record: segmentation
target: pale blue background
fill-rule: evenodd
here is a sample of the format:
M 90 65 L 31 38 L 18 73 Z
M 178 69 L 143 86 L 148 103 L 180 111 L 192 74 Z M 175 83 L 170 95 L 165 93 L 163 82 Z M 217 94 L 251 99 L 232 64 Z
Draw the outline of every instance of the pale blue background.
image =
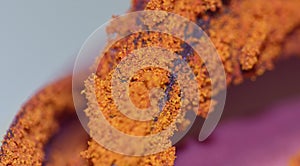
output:
M 111 0 L 107 1 L 95 0 L 83 1 L 85 0 L 46 0 L 42 1 L 38 0 L 0 0 L 0 68 L 1 84 L 0 97 L 0 133 L 1 139 L 22 104 L 38 89 L 48 81 L 62 73 L 66 65 L 70 65 L 84 41 L 96 28 L 110 19 L 112 14 L 121 14 L 126 12 L 130 5 L 130 0 Z

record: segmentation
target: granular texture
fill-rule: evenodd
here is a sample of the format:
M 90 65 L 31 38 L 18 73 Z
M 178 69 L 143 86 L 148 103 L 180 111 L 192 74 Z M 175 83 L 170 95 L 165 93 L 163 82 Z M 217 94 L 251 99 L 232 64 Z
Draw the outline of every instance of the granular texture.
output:
M 285 50 L 284 46 L 286 42 L 286 38 L 298 28 L 300 23 L 300 15 L 298 9 L 300 2 L 296 0 L 287 1 L 281 0 L 274 0 L 266 2 L 258 0 L 230 1 L 221 1 L 209 0 L 205 1 L 183 0 L 151 0 L 147 3 L 134 1 L 139 7 L 134 9 L 139 10 L 145 6 L 145 10 L 162 10 L 175 13 L 185 17 L 199 25 L 208 34 L 216 48 L 224 65 L 227 76 L 227 84 L 237 84 L 242 82 L 244 78 L 250 78 L 254 80 L 256 77 L 262 75 L 265 71 L 273 69 L 274 63 Z M 96 101 L 89 100 L 90 102 L 109 107 L 103 107 L 103 111 L 107 116 L 112 125 L 117 126 L 124 132 L 128 132 L 132 134 L 138 134 L 142 131 L 147 134 L 148 130 L 139 130 L 141 123 L 133 123 L 132 127 L 119 124 L 129 119 L 119 114 L 117 109 L 113 104 L 111 96 L 111 87 L 110 82 L 113 71 L 123 58 L 136 49 L 153 46 L 162 47 L 181 55 L 181 57 L 187 61 L 193 70 L 201 90 L 200 99 L 200 107 L 198 114 L 203 117 L 207 116 L 209 105 L 216 101 L 211 101 L 211 82 L 205 66 L 192 49 L 182 41 L 167 34 L 162 34 L 155 32 L 142 32 L 132 34 L 125 38 L 113 44 L 104 54 L 104 58 L 98 64 L 96 75 L 92 78 L 96 83 L 95 93 L 98 95 Z M 160 70 L 150 69 L 156 74 L 150 75 L 147 79 L 137 75 L 131 82 L 131 88 L 134 88 L 131 97 L 138 107 L 147 107 L 149 103 L 147 99 L 147 94 L 153 86 L 147 87 L 147 80 L 156 85 L 164 85 L 160 88 L 174 87 L 170 85 L 171 81 L 169 76 L 169 81 L 162 75 L 160 80 L 155 79 L 151 79 L 153 75 L 159 75 L 165 73 Z M 105 149 L 92 141 L 86 154 L 90 160 L 95 161 L 99 158 L 88 154 L 97 150 L 102 152 L 102 154 L 106 153 Z M 112 34 L 118 32 L 115 25 L 108 26 L 108 33 Z M 175 102 L 168 102 L 174 109 L 167 110 L 174 113 L 178 111 L 178 107 Z M 175 98 L 179 95 L 173 92 L 170 98 Z M 293 50 L 294 46 L 290 46 L 289 50 Z M 88 109 L 88 113 L 96 110 Z M 163 16 L 157 20 L 164 20 Z M 169 157 L 174 158 L 171 153 Z M 87 87 L 92 86 L 87 83 Z M 155 120 L 159 121 L 161 117 Z M 147 72 L 143 75 L 147 76 Z
M 22 165 L 42 165 L 45 157 L 45 146 L 51 138 L 59 129 L 61 119 L 69 115 L 74 113 L 71 89 L 71 77 L 69 77 L 52 84 L 51 84 L 44 88 L 28 101 L 21 109 L 7 133 L 4 139 L 0 154 L 0 165 L 13 165 L 17 166 Z
M 299 27 L 300 25 L 299 0 L 271 0 L 267 1 L 255 0 L 151 0 L 134 0 L 130 11 L 147 10 L 162 10 L 175 13 L 187 18 L 197 24 L 208 34 L 223 62 L 226 73 L 227 85 L 240 83 L 246 78 L 254 79 L 268 70 L 273 69 L 275 63 L 278 59 L 300 54 L 298 46 L 300 35 Z M 185 42 L 170 35 L 153 32 L 135 33 L 113 44 L 104 55 L 104 59 L 97 64 L 97 72 L 86 81 L 86 95 L 89 100 L 89 108 L 85 111 L 91 116 L 95 110 L 91 105 L 95 104 L 100 106 L 106 118 L 113 126 L 126 133 L 136 135 L 147 135 L 161 131 L 173 121 L 175 116 L 179 113 L 180 89 L 175 79 L 166 71 L 156 68 L 151 68 L 139 71 L 130 82 L 130 97 L 135 105 L 140 108 L 145 108 L 149 106 L 148 94 L 152 88 L 162 88 L 167 94 L 167 102 L 162 114 L 150 121 L 143 123 L 128 119 L 118 111 L 111 98 L 111 80 L 114 68 L 123 58 L 136 49 L 152 46 L 162 47 L 180 55 L 190 65 L 194 72 L 201 91 L 200 96 L 200 107 L 197 114 L 203 117 L 207 116 L 209 105 L 217 101 L 211 101 L 211 81 L 203 62 Z M 46 146 L 61 127 L 61 122 L 66 117 L 75 113 L 72 100 L 71 83 L 71 78 L 67 78 L 46 87 L 28 101 L 22 108 L 5 136 L 0 153 L 0 165 L 40 165 L 44 164 L 54 165 L 58 163 L 61 152 L 51 151 L 53 161 L 46 161 Z M 76 157 L 65 162 L 70 165 L 112 165 L 116 166 L 125 165 L 174 165 L 175 155 L 175 147 L 171 147 L 160 153 L 142 157 L 134 157 L 118 154 L 110 151 L 97 144 L 93 139 L 88 142 L 88 149 L 82 155 L 88 162 Z M 294 157 L 290 162 L 294 165 L 299 165 L 299 157 Z M 109 34 L 117 31 L 112 24 L 108 29 Z M 89 94 L 96 92 L 97 99 L 89 98 Z M 95 132 L 96 128 L 90 122 L 91 133 Z M 174 130 L 180 130 L 181 126 L 173 126 Z M 161 146 L 165 146 L 170 142 L 165 142 Z M 191 40 L 198 40 L 194 36 Z M 91 82 L 96 83 L 94 88 Z M 161 16 L 160 20 L 165 19 Z

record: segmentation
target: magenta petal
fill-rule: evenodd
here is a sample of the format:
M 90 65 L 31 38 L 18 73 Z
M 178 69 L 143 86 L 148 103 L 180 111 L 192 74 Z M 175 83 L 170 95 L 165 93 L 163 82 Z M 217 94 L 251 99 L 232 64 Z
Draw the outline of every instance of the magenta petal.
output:
M 300 98 L 292 100 L 279 103 L 268 109 L 262 114 L 246 118 L 232 119 L 226 122 L 219 124 L 219 126 L 211 137 L 209 141 L 202 143 L 194 139 L 190 138 L 187 142 L 184 148 L 178 151 L 175 166 L 193 166 L 195 165 L 212 166 L 277 166 L 288 165 L 290 158 L 300 152 Z

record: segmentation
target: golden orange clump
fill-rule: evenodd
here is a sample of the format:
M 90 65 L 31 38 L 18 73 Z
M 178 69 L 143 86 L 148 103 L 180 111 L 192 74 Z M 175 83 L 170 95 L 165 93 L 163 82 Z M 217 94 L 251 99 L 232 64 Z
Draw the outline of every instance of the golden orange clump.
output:
M 118 166 L 127 165 L 143 165 L 148 166 L 152 165 L 163 166 L 170 166 L 174 165 L 175 157 L 175 147 L 172 147 L 162 152 L 152 155 L 141 157 L 127 156 L 112 152 L 106 149 L 99 146 L 99 144 L 94 141 L 90 141 L 88 150 L 81 154 L 86 158 L 95 166 L 106 166 L 114 165 Z
M 46 146 L 50 140 L 60 128 L 61 119 L 75 114 L 72 97 L 71 82 L 71 76 L 49 85 L 43 89 L 24 105 L 12 124 L 5 137 L 0 152 L 0 166 L 9 165 L 17 166 L 24 165 L 42 165 L 45 161 L 46 152 L 45 154 Z M 78 159 L 78 164 L 83 164 L 87 161 L 82 160 L 79 154 L 72 154 L 72 158 L 64 158 L 65 163 Z
M 272 69 L 275 62 L 282 51 L 282 47 L 285 42 L 285 38 L 297 28 L 300 22 L 300 17 L 298 9 L 300 2 L 296 0 L 287 1 L 281 0 L 275 0 L 268 2 L 257 0 L 252 1 L 248 0 L 241 1 L 233 0 L 229 1 L 211 0 L 200 1 L 196 0 L 150 0 L 149 2 L 145 1 L 133 1 L 134 6 L 131 10 L 140 10 L 144 7 L 147 10 L 162 10 L 175 13 L 185 17 L 201 26 L 210 37 L 216 48 L 224 65 L 227 76 L 227 84 L 235 83 L 240 83 L 244 77 L 249 77 L 253 79 L 268 70 Z M 97 101 L 92 101 L 102 106 L 107 119 L 113 125 L 124 132 L 140 135 L 151 133 L 148 126 L 153 126 L 153 123 L 159 128 L 158 122 L 143 123 L 131 122 L 119 113 L 116 107 L 114 106 L 110 96 L 111 91 L 109 87 L 112 73 L 114 69 L 120 62 L 124 58 L 133 51 L 145 47 L 156 46 L 165 48 L 172 52 L 176 53 L 186 60 L 193 70 L 201 90 L 200 99 L 200 108 L 198 112 L 202 117 L 206 117 L 208 110 L 210 104 L 216 102 L 211 100 L 211 81 L 202 60 L 198 58 L 193 50 L 183 41 L 167 34 L 163 34 L 155 32 L 141 32 L 132 34 L 125 38 L 113 44 L 104 54 L 104 58 L 99 63 L 96 74 L 93 78 L 97 85 L 96 87 Z M 145 108 L 149 106 L 148 93 L 153 86 L 147 86 L 148 84 L 159 86 L 164 89 L 170 84 L 170 78 L 167 73 L 161 70 L 151 69 L 142 73 L 138 73 L 130 84 L 130 96 L 137 107 Z M 92 161 L 100 159 L 94 155 L 87 155 L 92 152 L 99 151 L 106 153 L 104 148 L 92 142 L 88 151 L 84 154 Z M 168 111 L 176 113 L 178 106 L 170 101 Z M 107 28 L 109 33 L 115 33 L 117 25 L 111 25 Z M 153 79 L 148 79 L 156 76 L 160 76 L 161 80 Z M 125 121 L 131 125 L 121 125 Z M 171 96 L 176 98 L 175 90 Z M 158 117 L 156 121 L 160 121 L 163 117 Z M 89 113 L 96 110 L 88 109 Z M 174 159 L 172 152 L 169 157 Z M 180 93 L 180 87 L 176 92 Z M 192 40 L 197 40 L 194 36 Z M 94 128 L 91 124 L 89 128 Z M 157 20 L 165 19 L 162 17 Z
M 270 1 L 268 5 L 261 1 L 235 1 L 231 1 L 230 6 L 224 8 L 223 12 L 215 16 L 217 19 L 211 19 L 210 28 L 208 32 L 211 38 L 224 62 L 225 67 L 228 79 L 228 82 L 240 83 L 243 79 L 243 76 L 249 76 L 254 79 L 255 77 L 263 74 L 267 70 L 273 69 L 273 65 L 282 51 L 282 46 L 285 41 L 285 38 L 297 28 L 299 24 L 300 18 L 297 7 L 300 2 L 296 0 L 287 1 L 281 0 Z
M 67 78 L 46 87 L 30 99 L 21 110 L 4 138 L 0 153 L 0 165 L 54 165 L 61 162 L 71 165 L 107 165 L 111 166 L 134 165 L 158 165 L 169 166 L 174 165 L 175 157 L 175 147 L 170 147 L 171 143 L 169 139 L 179 127 L 183 127 L 190 122 L 182 120 L 183 126 L 177 126 L 172 123 L 177 115 L 184 116 L 180 109 L 180 94 L 181 90 L 177 82 L 168 71 L 158 68 L 152 68 L 142 69 L 133 75 L 129 83 L 129 96 L 135 106 L 142 109 L 150 106 L 149 92 L 154 88 L 161 88 L 166 94 L 166 104 L 160 114 L 148 121 L 142 122 L 130 119 L 122 114 L 113 101 L 112 96 L 111 81 L 116 66 L 126 57 L 135 50 L 147 47 L 160 47 L 177 54 L 186 61 L 193 71 L 200 89 L 199 100 L 200 107 L 197 114 L 205 118 L 208 113 L 209 105 L 217 103 L 211 99 L 212 83 L 210 77 L 218 77 L 218 75 L 209 76 L 206 67 L 201 59 L 196 54 L 192 48 L 183 41 L 171 35 L 157 32 L 139 32 L 130 35 L 114 43 L 104 54 L 104 58 L 95 62 L 95 71 L 86 82 L 85 94 L 88 100 L 87 116 L 91 119 L 88 125 L 92 136 L 97 135 L 106 139 L 111 140 L 119 138 L 106 138 L 105 129 L 97 127 L 94 116 L 100 107 L 107 121 L 114 127 L 123 132 L 131 135 L 144 136 L 159 133 L 171 125 L 171 129 L 163 140 L 153 140 L 162 147 L 168 147 L 162 152 L 155 154 L 138 157 L 127 156 L 113 152 L 103 147 L 91 139 L 88 143 L 87 151 L 82 152 L 82 156 L 86 161 L 79 157 L 78 149 L 67 155 L 61 156 L 62 152 L 52 151 L 52 158 L 46 160 L 46 146 L 61 127 L 61 123 L 65 117 L 72 116 L 76 113 L 72 101 L 71 78 Z M 258 76 L 262 75 L 265 71 L 273 69 L 274 63 L 281 57 L 286 57 L 300 54 L 298 46 L 300 35 L 300 17 L 300 0 L 272 0 L 268 1 L 256 0 L 134 0 L 130 11 L 149 10 L 161 10 L 178 14 L 196 23 L 207 33 L 214 45 L 223 63 L 226 73 L 227 85 L 240 83 L 246 78 L 254 79 Z M 106 31 L 110 34 L 118 33 L 128 27 L 121 28 L 117 25 L 111 24 Z M 187 30 L 188 40 L 199 40 L 200 37 L 189 35 L 194 32 Z M 291 165 L 299 165 L 299 156 L 291 159 Z M 137 20 L 131 20 L 126 25 L 134 25 Z M 165 20 L 164 16 L 159 16 L 156 21 Z M 157 22 L 151 20 L 147 26 L 151 26 Z M 84 147 L 87 142 L 83 141 L 80 147 Z M 57 159 L 60 157 L 66 157 L 64 161 Z M 186 31 L 179 27 L 179 31 Z M 95 92 L 96 98 L 92 97 Z M 129 147 L 120 147 L 125 149 Z
M 299 154 L 295 156 L 290 160 L 289 166 L 299 166 L 300 164 L 300 155 Z
M 209 0 L 205 1 L 179 0 L 175 1 L 169 0 L 150 0 L 149 3 L 133 1 L 137 7 L 132 9 L 141 10 L 142 6 L 147 10 L 162 10 L 175 13 L 183 16 L 195 22 L 205 30 L 215 45 L 218 52 L 224 64 L 227 76 L 227 83 L 240 83 L 245 75 L 254 78 L 273 68 L 273 64 L 281 52 L 285 37 L 289 35 L 300 23 L 300 17 L 297 6 L 300 2 L 296 0 L 292 0 L 287 2 L 282 0 L 274 0 L 268 5 L 264 5 L 262 1 L 257 0 L 253 1 L 229 1 Z M 165 48 L 172 52 L 179 54 L 186 60 L 193 70 L 201 90 L 200 99 L 200 107 L 198 114 L 204 117 L 207 115 L 208 108 L 211 102 L 211 82 L 205 67 L 202 62 L 191 48 L 182 41 L 172 36 L 155 32 L 143 32 L 133 34 L 113 44 L 104 55 L 104 59 L 100 62 L 95 76 L 97 101 L 109 122 L 121 131 L 139 135 L 148 134 L 154 129 L 153 124 L 157 127 L 163 127 L 158 122 L 164 118 L 159 116 L 155 121 L 143 123 L 129 120 L 119 113 L 110 96 L 111 91 L 110 86 L 111 75 L 114 69 L 120 62 L 126 56 L 136 49 L 152 46 L 156 46 Z M 150 89 L 156 86 L 166 89 L 170 82 L 170 78 L 167 73 L 161 70 L 153 69 L 149 71 L 142 71 L 136 75 L 130 85 L 130 96 L 137 107 L 146 108 L 149 104 L 148 96 Z M 98 159 L 94 156 L 88 156 L 92 148 L 94 153 L 96 148 L 104 153 L 105 149 L 92 142 L 86 155 L 93 161 Z M 175 101 L 167 103 L 172 107 L 168 107 L 168 111 L 176 113 L 178 106 Z M 116 25 L 111 25 L 108 29 L 108 33 L 114 33 Z M 172 92 L 171 98 L 176 97 L 176 93 Z M 150 79 L 153 77 L 159 77 L 162 79 Z M 89 114 L 95 110 L 88 109 Z M 131 125 L 120 125 L 125 122 Z M 179 88 L 175 88 L 172 84 L 179 94 Z M 89 128 L 94 128 L 91 124 Z

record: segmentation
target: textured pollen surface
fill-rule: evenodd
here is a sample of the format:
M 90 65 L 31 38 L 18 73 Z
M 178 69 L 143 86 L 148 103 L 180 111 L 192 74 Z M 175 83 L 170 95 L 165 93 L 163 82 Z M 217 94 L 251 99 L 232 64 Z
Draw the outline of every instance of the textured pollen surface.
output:
M 147 10 L 162 10 L 178 14 L 185 17 L 199 25 L 210 37 L 223 63 L 226 73 L 227 85 L 241 83 L 245 77 L 253 79 L 274 68 L 274 63 L 282 57 L 287 57 L 293 55 L 300 55 L 298 43 L 300 38 L 300 21 L 299 0 L 271 0 L 267 1 L 257 0 L 134 0 L 130 11 Z M 89 124 L 91 134 L 99 132 L 93 123 L 93 116 L 96 105 L 101 107 L 104 115 L 111 125 L 124 132 L 133 135 L 146 135 L 156 133 L 168 127 L 179 112 L 180 102 L 180 88 L 172 76 L 166 71 L 156 68 L 141 70 L 135 74 L 130 82 L 130 97 L 136 107 L 147 108 L 150 104 L 149 93 L 152 88 L 162 88 L 167 94 L 167 100 L 166 105 L 158 117 L 153 117 L 153 120 L 141 123 L 127 118 L 117 109 L 111 98 L 111 81 L 113 71 L 123 58 L 136 49 L 153 46 L 161 47 L 178 54 L 190 65 L 194 72 L 200 88 L 200 108 L 197 113 L 203 117 L 207 116 L 209 105 L 217 101 L 211 101 L 211 81 L 204 64 L 187 44 L 180 40 L 167 34 L 150 33 L 135 33 L 115 43 L 105 52 L 104 57 L 97 67 L 97 72 L 87 80 L 85 93 L 88 100 L 88 107 L 86 111 L 91 120 Z M 46 87 L 38 93 L 23 106 L 4 138 L 0 153 L 0 166 L 11 165 L 44 165 L 46 155 L 45 146 L 59 129 L 61 120 L 75 113 L 72 100 L 71 78 L 67 78 Z M 140 157 L 133 157 L 119 154 L 109 151 L 91 139 L 88 144 L 88 149 L 82 153 L 82 157 L 90 162 L 76 163 L 70 160 L 69 165 L 82 165 L 86 164 L 103 166 L 144 165 L 159 165 L 168 166 L 174 165 L 175 155 L 175 147 L 171 147 L 161 153 Z M 299 165 L 300 158 L 298 154 L 291 161 L 291 165 Z M 107 33 L 115 33 L 117 25 L 110 25 Z M 161 146 L 167 146 L 170 142 L 161 142 Z M 180 126 L 172 126 L 174 130 L 180 130 Z M 199 40 L 196 36 L 189 40 Z M 90 95 L 95 92 L 96 99 Z M 164 20 L 164 16 L 158 19 Z
M 4 139 L 0 154 L 0 165 L 12 165 L 16 166 L 25 165 L 42 165 L 46 153 L 44 152 L 45 146 L 52 136 L 56 133 L 59 128 L 60 119 L 74 112 L 71 89 L 71 78 L 69 77 L 46 87 L 37 94 L 24 105 L 16 117 L 14 122 L 8 131 Z
M 274 0 L 266 2 L 258 0 L 230 1 L 206 0 L 207 1 L 184 0 L 150 0 L 149 2 L 145 1 L 133 1 L 132 11 L 145 9 L 148 10 L 162 10 L 178 14 L 187 18 L 201 26 L 209 36 L 214 44 L 223 62 L 227 77 L 227 84 L 237 84 L 242 82 L 244 78 L 250 77 L 252 80 L 266 72 L 265 71 L 273 69 L 273 65 L 283 51 L 283 46 L 287 40 L 284 40 L 300 26 L 300 15 L 298 9 L 300 2 L 297 0 L 286 1 L 282 0 Z M 148 127 L 140 122 L 130 122 L 127 118 L 120 114 L 112 102 L 110 84 L 111 76 L 115 67 L 119 64 L 121 60 L 134 50 L 139 48 L 156 46 L 166 48 L 171 51 L 178 54 L 187 61 L 195 73 L 196 78 L 201 89 L 200 100 L 200 107 L 198 114 L 204 118 L 207 114 L 208 108 L 211 102 L 211 82 L 204 65 L 201 59 L 197 59 L 192 49 L 182 41 L 169 35 L 152 32 L 145 33 L 135 33 L 113 44 L 105 54 L 103 59 L 99 62 L 96 74 L 89 79 L 96 82 L 95 91 L 97 95 L 96 99 L 89 98 L 89 91 L 85 92 L 91 105 L 96 103 L 101 107 L 109 122 L 114 126 L 124 132 L 136 135 L 150 134 L 149 126 L 162 127 L 156 122 L 149 122 Z M 139 158 L 120 155 L 110 152 L 91 140 L 89 148 L 84 155 L 96 165 L 107 165 L 117 163 L 116 165 L 133 165 L 147 160 L 150 166 L 155 160 L 148 160 L 156 158 L 148 156 Z M 130 97 L 137 107 L 147 107 L 149 103 L 147 99 L 149 90 L 154 87 L 148 86 L 150 80 L 151 84 L 159 86 L 165 89 L 171 84 L 165 76 L 158 76 L 162 79 L 150 79 L 155 75 L 162 75 L 164 71 L 152 69 L 153 74 L 148 75 L 145 70 L 144 79 L 142 75 L 133 77 L 135 78 L 131 83 L 132 92 Z M 166 152 L 157 155 L 162 155 L 164 159 L 169 157 L 169 163 L 159 164 L 162 165 L 172 165 L 172 160 L 175 159 L 174 154 Z M 168 111 L 176 113 L 178 106 L 174 100 L 169 105 Z M 115 33 L 117 25 L 111 25 L 108 29 L 108 33 Z M 91 106 L 86 110 L 90 116 L 94 110 Z M 169 98 L 177 98 L 178 94 L 172 93 Z M 87 82 L 86 87 L 90 89 L 91 83 Z M 158 117 L 155 121 L 160 121 L 164 117 Z M 92 121 L 89 126 L 93 132 Z M 194 36 L 189 40 L 198 40 Z M 166 115 L 165 118 L 171 120 L 170 116 Z M 176 85 L 171 85 L 174 90 Z M 124 125 L 129 123 L 133 125 Z
M 86 82 L 86 89 L 85 93 L 89 102 L 88 104 L 89 108 L 86 110 L 87 114 L 90 118 L 89 128 L 91 129 L 91 135 L 99 133 L 105 132 L 105 128 L 97 127 L 97 119 L 92 119 L 97 115 L 93 114 L 95 110 L 99 110 L 95 106 L 94 102 L 98 102 L 100 108 L 105 117 L 109 122 L 113 126 L 119 130 L 123 132 L 131 135 L 144 136 L 150 134 L 154 134 L 160 131 L 164 126 L 168 126 L 171 121 L 172 121 L 172 117 L 176 115 L 176 112 L 163 111 L 160 116 L 156 119 L 142 123 L 138 121 L 132 120 L 126 117 L 121 113 L 118 110 L 115 105 L 114 105 L 110 96 L 110 86 L 110 78 L 103 80 L 99 79 L 96 75 L 95 77 Z M 89 147 L 87 151 L 82 154 L 91 161 L 95 165 L 109 165 L 113 164 L 118 165 L 173 165 L 175 158 L 175 147 L 169 148 L 163 152 L 157 154 L 149 155 L 142 157 L 134 157 L 123 155 L 116 153 L 110 151 L 102 147 L 93 140 L 89 141 Z M 141 90 L 148 90 L 143 86 L 139 86 L 136 92 L 132 92 L 133 95 Z M 140 102 L 139 106 L 142 107 L 146 105 L 147 107 L 147 103 Z M 95 92 L 98 100 L 94 99 L 92 93 Z M 171 110 L 177 110 L 170 107 L 175 105 L 172 105 L 165 107 Z M 162 147 L 171 142 L 166 142 L 166 144 L 163 144 L 164 141 L 160 142 Z M 93 84 L 88 81 L 95 81 L 95 87 L 90 85 Z M 132 86 L 136 86 L 140 83 L 132 83 L 131 87 Z M 151 81 L 148 82 L 144 80 L 144 83 L 149 85 Z M 144 93 L 140 98 L 147 98 L 143 97 Z M 136 144 L 137 147 L 142 145 Z M 129 148 L 125 146 L 124 149 Z M 112 77 L 109 74 L 108 77 Z M 109 140 L 112 138 L 106 138 Z M 163 118 L 165 117 L 170 119 Z

